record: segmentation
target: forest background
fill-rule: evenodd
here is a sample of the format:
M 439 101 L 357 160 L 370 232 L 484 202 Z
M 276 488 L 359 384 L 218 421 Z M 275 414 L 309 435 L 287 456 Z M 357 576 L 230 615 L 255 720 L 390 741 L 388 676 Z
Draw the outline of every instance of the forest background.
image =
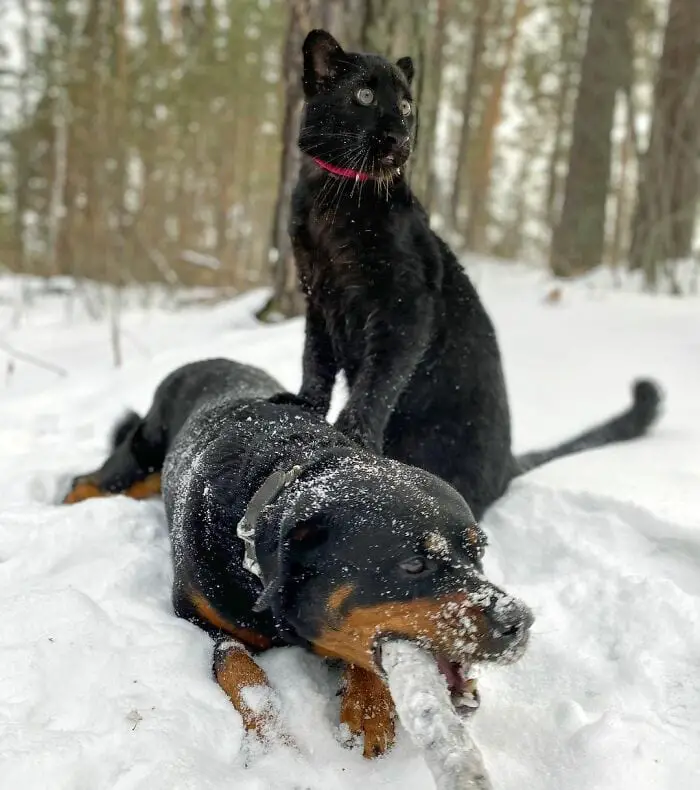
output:
M 417 65 L 415 89 L 420 115 L 420 136 L 410 171 L 411 182 L 437 228 L 458 251 L 541 264 L 559 278 L 576 278 L 600 266 L 636 273 L 641 288 L 681 294 L 697 288 L 700 127 L 700 2 L 696 0 L 189 0 L 1 0 L 0 5 L 0 270 L 44 277 L 69 276 L 75 282 L 166 288 L 213 286 L 228 294 L 271 283 L 274 293 L 261 318 L 298 314 L 301 308 L 286 231 L 288 200 L 299 164 L 295 141 L 301 101 L 299 78 L 300 45 L 307 30 L 318 25 L 331 30 L 346 48 L 376 51 L 393 58 L 411 54 Z M 99 315 L 105 305 L 92 291 L 91 309 Z

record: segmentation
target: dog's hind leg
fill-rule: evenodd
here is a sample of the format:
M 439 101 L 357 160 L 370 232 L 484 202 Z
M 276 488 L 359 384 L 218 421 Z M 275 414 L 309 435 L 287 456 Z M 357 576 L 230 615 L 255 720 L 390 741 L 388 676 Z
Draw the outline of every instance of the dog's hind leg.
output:
M 92 498 L 98 498 L 117 494 L 121 494 L 137 500 L 158 496 L 161 491 L 161 481 L 159 473 L 153 473 L 129 487 L 121 491 L 117 490 L 109 490 L 101 487 L 97 473 L 93 473 L 74 478 L 71 489 L 64 498 L 63 504 L 74 504 Z
M 165 456 L 164 442 L 160 439 L 148 438 L 148 422 L 132 412 L 119 421 L 113 431 L 111 454 L 100 468 L 90 473 L 73 478 L 70 490 L 63 500 L 63 504 L 72 504 L 93 498 L 117 494 L 123 494 L 135 499 L 143 499 L 158 495 L 161 488 L 160 473 Z

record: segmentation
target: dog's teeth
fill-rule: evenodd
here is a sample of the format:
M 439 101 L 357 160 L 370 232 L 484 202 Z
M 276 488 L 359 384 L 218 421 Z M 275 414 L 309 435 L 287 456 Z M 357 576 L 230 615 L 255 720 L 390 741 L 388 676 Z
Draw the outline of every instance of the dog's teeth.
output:
M 480 706 L 479 698 L 471 694 L 468 693 L 460 695 L 459 697 L 453 697 L 451 700 L 456 713 L 463 720 L 469 719 L 475 715 Z

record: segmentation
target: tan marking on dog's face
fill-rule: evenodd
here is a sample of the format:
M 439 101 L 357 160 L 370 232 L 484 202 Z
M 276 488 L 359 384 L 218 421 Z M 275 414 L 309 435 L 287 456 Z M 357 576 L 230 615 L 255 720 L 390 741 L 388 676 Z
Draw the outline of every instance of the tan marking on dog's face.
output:
M 354 590 L 354 586 L 350 584 L 346 584 L 339 587 L 332 592 L 328 599 L 327 606 L 327 610 L 332 613 L 338 614 L 343 604 Z
M 430 532 L 426 534 L 424 541 L 424 547 L 428 553 L 438 557 L 445 557 L 449 556 L 450 550 L 450 546 L 448 541 L 442 534 L 435 532 Z
M 226 620 L 214 609 L 204 595 L 196 591 L 190 591 L 187 596 L 199 617 L 210 625 L 231 635 L 247 646 L 257 650 L 266 650 L 272 646 L 272 640 L 268 637 L 249 629 L 240 627 Z
M 468 543 L 473 546 L 478 547 L 481 545 L 484 539 L 478 527 L 475 525 L 471 526 L 467 529 L 466 536 Z
M 377 639 L 382 636 L 402 637 L 424 644 L 434 650 L 455 657 L 473 658 L 469 653 L 476 654 L 486 631 L 484 619 L 478 607 L 469 605 L 463 594 L 456 594 L 434 599 L 418 599 L 410 601 L 380 604 L 352 609 L 338 624 L 328 624 L 313 641 L 315 651 L 324 656 L 342 659 L 370 671 L 375 671 L 374 648 Z

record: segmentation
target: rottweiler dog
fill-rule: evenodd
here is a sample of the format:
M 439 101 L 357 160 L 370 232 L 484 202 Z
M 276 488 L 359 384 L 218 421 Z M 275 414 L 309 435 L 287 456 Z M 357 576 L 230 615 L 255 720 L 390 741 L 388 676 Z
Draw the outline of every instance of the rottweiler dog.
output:
M 186 365 L 168 376 L 159 387 L 149 413 L 142 420 L 131 413 L 116 429 L 113 453 L 99 470 L 75 481 L 66 503 L 107 494 L 162 490 L 171 539 L 174 570 L 173 602 L 176 613 L 207 630 L 215 638 L 214 675 L 251 731 L 280 733 L 280 725 L 266 676 L 254 659 L 256 652 L 287 644 L 301 645 L 320 656 L 344 662 L 340 718 L 354 735 L 364 735 L 364 756 L 383 754 L 394 739 L 394 706 L 383 679 L 379 656 L 382 640 L 397 638 L 413 639 L 434 653 L 458 708 L 468 701 L 468 670 L 474 662 L 513 662 L 523 654 L 533 619 L 527 607 L 486 580 L 481 566 L 486 540 L 464 498 L 449 485 L 428 472 L 377 456 L 345 436 L 260 370 L 218 358 Z

